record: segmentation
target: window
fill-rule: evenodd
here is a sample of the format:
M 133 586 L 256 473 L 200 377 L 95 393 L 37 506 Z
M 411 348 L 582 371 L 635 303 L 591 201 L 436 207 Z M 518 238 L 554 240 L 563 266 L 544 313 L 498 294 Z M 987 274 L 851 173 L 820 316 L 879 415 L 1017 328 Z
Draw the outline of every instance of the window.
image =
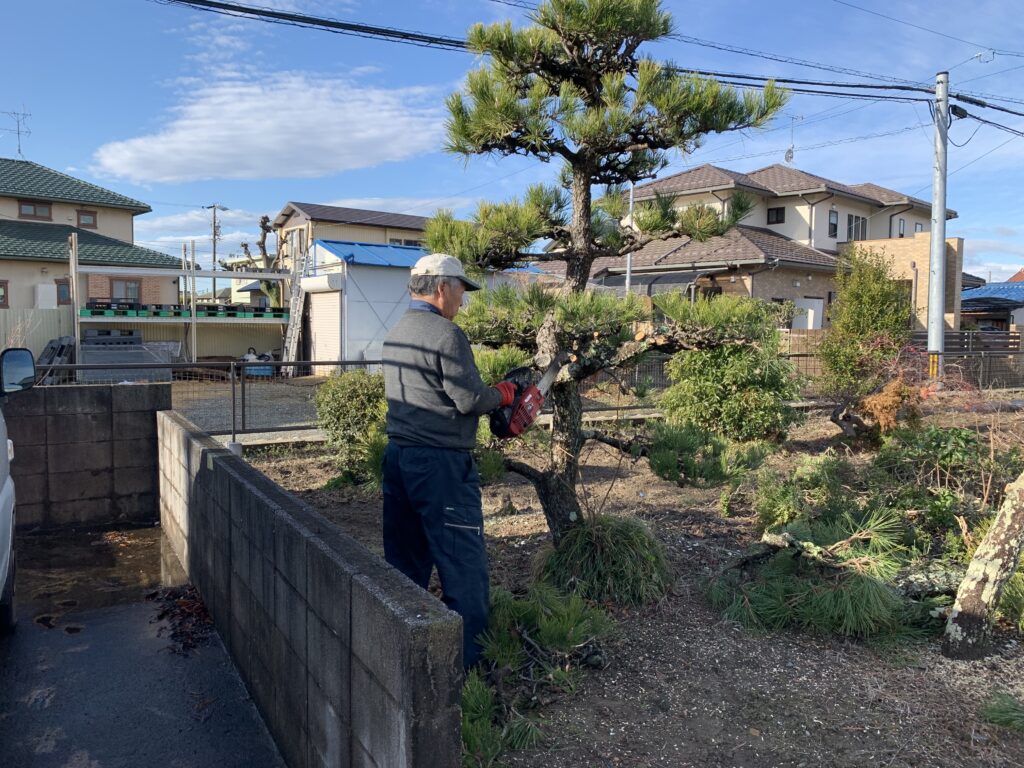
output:
M 19 201 L 19 218 L 26 219 L 32 219 L 50 221 L 52 220 L 52 208 L 50 203 L 30 201 Z
M 849 214 L 847 228 L 847 241 L 863 240 L 867 239 L 867 221 L 866 217 Z
M 905 237 L 906 222 L 904 218 L 900 218 L 899 220 L 898 233 L 898 237 L 901 238 Z
M 830 210 L 828 217 L 828 238 L 838 238 L 839 214 L 838 210 Z
M 57 305 L 71 305 L 70 280 L 65 278 L 63 279 L 55 279 L 57 298 Z
M 77 227 L 93 229 L 97 228 L 97 214 L 95 211 L 79 210 L 77 212 Z
M 767 208 L 767 222 L 769 225 L 776 224 L 781 224 L 785 222 L 785 207 Z
M 111 280 L 111 300 L 115 302 L 123 301 L 126 302 L 138 302 L 140 295 L 140 281 L 136 280 Z
M 916 222 L 914 228 L 915 233 L 918 233 L 923 231 L 923 224 L 919 222 Z
M 5 280 L 0 280 L 0 308 L 9 308 L 8 289 L 9 281 Z
M 389 238 L 389 244 L 392 245 L 418 247 L 422 245 L 422 241 L 413 239 Z

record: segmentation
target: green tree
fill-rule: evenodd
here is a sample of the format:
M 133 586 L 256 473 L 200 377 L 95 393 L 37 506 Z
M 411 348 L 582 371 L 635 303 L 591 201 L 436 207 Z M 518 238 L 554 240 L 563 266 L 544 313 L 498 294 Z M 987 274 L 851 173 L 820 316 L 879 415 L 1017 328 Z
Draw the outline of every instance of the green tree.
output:
M 595 258 L 621 258 L 654 240 L 683 236 L 704 239 L 724 233 L 751 211 L 750 199 L 736 195 L 725 216 L 705 205 L 676 210 L 670 197 L 660 197 L 636 207 L 631 227 L 622 224 L 627 212 L 621 185 L 652 178 L 668 163 L 668 151 L 692 152 L 707 135 L 761 126 L 784 106 L 786 94 L 769 82 L 761 92 L 740 94 L 714 80 L 680 73 L 673 65 L 640 56 L 641 44 L 666 38 L 673 30 L 671 16 L 662 10 L 660 0 L 546 0 L 531 15 L 532 25 L 515 30 L 510 23 L 473 26 L 467 35 L 470 49 L 489 58 L 468 76 L 464 89 L 448 98 L 447 151 L 462 155 L 523 155 L 560 163 L 560 186 L 533 186 L 520 201 L 481 204 L 470 222 L 442 212 L 427 225 L 426 242 L 430 249 L 454 254 L 476 269 L 502 269 L 541 259 L 565 262 L 566 289 L 574 296 L 546 301 L 535 295 L 522 301 L 504 293 L 500 303 L 481 298 L 492 307 L 505 304 L 511 313 L 531 313 L 508 327 L 517 337 L 497 338 L 492 324 L 468 318 L 465 327 L 474 343 L 521 345 L 535 353 L 534 363 L 543 368 L 560 350 L 572 350 L 577 358 L 550 393 L 553 412 L 552 449 L 545 469 L 516 467 L 534 482 L 556 542 L 582 516 L 575 490 L 583 441 L 578 381 L 650 346 L 628 347 L 628 332 L 641 311 L 636 302 L 583 297 Z M 525 251 L 538 240 L 551 241 L 544 256 Z M 596 201 L 594 187 L 609 187 Z
M 837 297 L 831 308 L 830 327 L 818 349 L 823 371 L 820 381 L 824 393 L 836 399 L 838 404 L 831 417 L 850 437 L 860 434 L 868 427 L 857 412 L 866 397 L 877 392 L 887 383 L 899 378 L 902 371 L 900 360 L 910 336 L 910 324 L 913 314 L 909 293 L 904 284 L 894 278 L 890 264 L 883 253 L 854 248 L 842 254 L 836 276 Z

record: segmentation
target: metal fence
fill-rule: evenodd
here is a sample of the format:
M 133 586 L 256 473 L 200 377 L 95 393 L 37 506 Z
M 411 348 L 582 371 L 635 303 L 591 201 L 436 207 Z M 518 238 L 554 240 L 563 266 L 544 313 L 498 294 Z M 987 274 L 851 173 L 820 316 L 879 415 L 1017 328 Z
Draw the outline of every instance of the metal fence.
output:
M 237 362 L 59 365 L 40 367 L 38 386 L 61 386 L 86 383 L 132 383 L 148 381 L 170 381 L 172 389 L 172 406 L 203 430 L 216 435 L 229 435 L 311 429 L 317 426 L 316 389 L 333 374 L 355 369 L 379 371 L 380 361 Z M 1005 389 L 1024 388 L 1024 353 L 979 353 L 945 356 L 946 379 L 981 389 Z M 671 384 L 665 369 L 669 355 L 652 355 L 614 377 L 601 373 L 583 383 L 584 411 L 623 411 L 651 406 L 610 403 L 597 397 L 599 391 L 621 386 L 655 393 Z M 788 355 L 809 387 L 804 394 L 813 394 L 813 379 L 820 371 L 816 356 L 808 354 Z
M 40 367 L 38 385 L 55 386 L 108 383 L 171 382 L 172 406 L 200 428 L 214 435 L 285 431 L 311 429 L 317 426 L 315 398 L 317 388 L 334 373 L 352 369 L 379 370 L 379 361 L 356 361 L 250 362 L 227 362 L 88 365 L 59 365 Z M 309 375 L 315 369 L 318 375 Z

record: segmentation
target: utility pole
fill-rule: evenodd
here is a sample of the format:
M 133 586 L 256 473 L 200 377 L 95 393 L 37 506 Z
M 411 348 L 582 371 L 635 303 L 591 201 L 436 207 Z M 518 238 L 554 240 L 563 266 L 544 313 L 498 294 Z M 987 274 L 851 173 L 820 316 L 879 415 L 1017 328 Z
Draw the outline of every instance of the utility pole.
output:
M 945 321 L 946 247 L 945 241 L 946 207 L 947 141 L 949 114 L 948 94 L 949 78 L 948 72 L 939 72 L 936 77 L 934 114 L 935 128 L 935 156 L 934 160 L 930 248 L 929 288 L 928 293 L 928 337 L 929 378 L 938 379 L 943 375 L 943 364 Z
M 216 271 L 217 265 L 217 242 L 220 237 L 220 234 L 217 222 L 217 211 L 228 211 L 229 209 L 217 203 L 203 207 L 212 210 L 212 269 Z M 216 279 L 212 278 L 212 295 L 213 303 L 217 303 Z

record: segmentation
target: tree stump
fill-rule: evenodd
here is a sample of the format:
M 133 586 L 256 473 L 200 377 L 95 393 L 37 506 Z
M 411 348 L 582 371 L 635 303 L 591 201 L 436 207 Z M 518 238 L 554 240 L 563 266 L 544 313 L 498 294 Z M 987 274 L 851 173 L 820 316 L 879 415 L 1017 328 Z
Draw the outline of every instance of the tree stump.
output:
M 1006 582 L 1015 573 L 1024 545 L 1024 472 L 1015 481 L 1007 485 L 1004 500 L 988 533 L 969 564 L 948 620 L 942 646 L 942 653 L 950 658 L 965 659 L 981 658 L 987 651 L 994 616 Z

